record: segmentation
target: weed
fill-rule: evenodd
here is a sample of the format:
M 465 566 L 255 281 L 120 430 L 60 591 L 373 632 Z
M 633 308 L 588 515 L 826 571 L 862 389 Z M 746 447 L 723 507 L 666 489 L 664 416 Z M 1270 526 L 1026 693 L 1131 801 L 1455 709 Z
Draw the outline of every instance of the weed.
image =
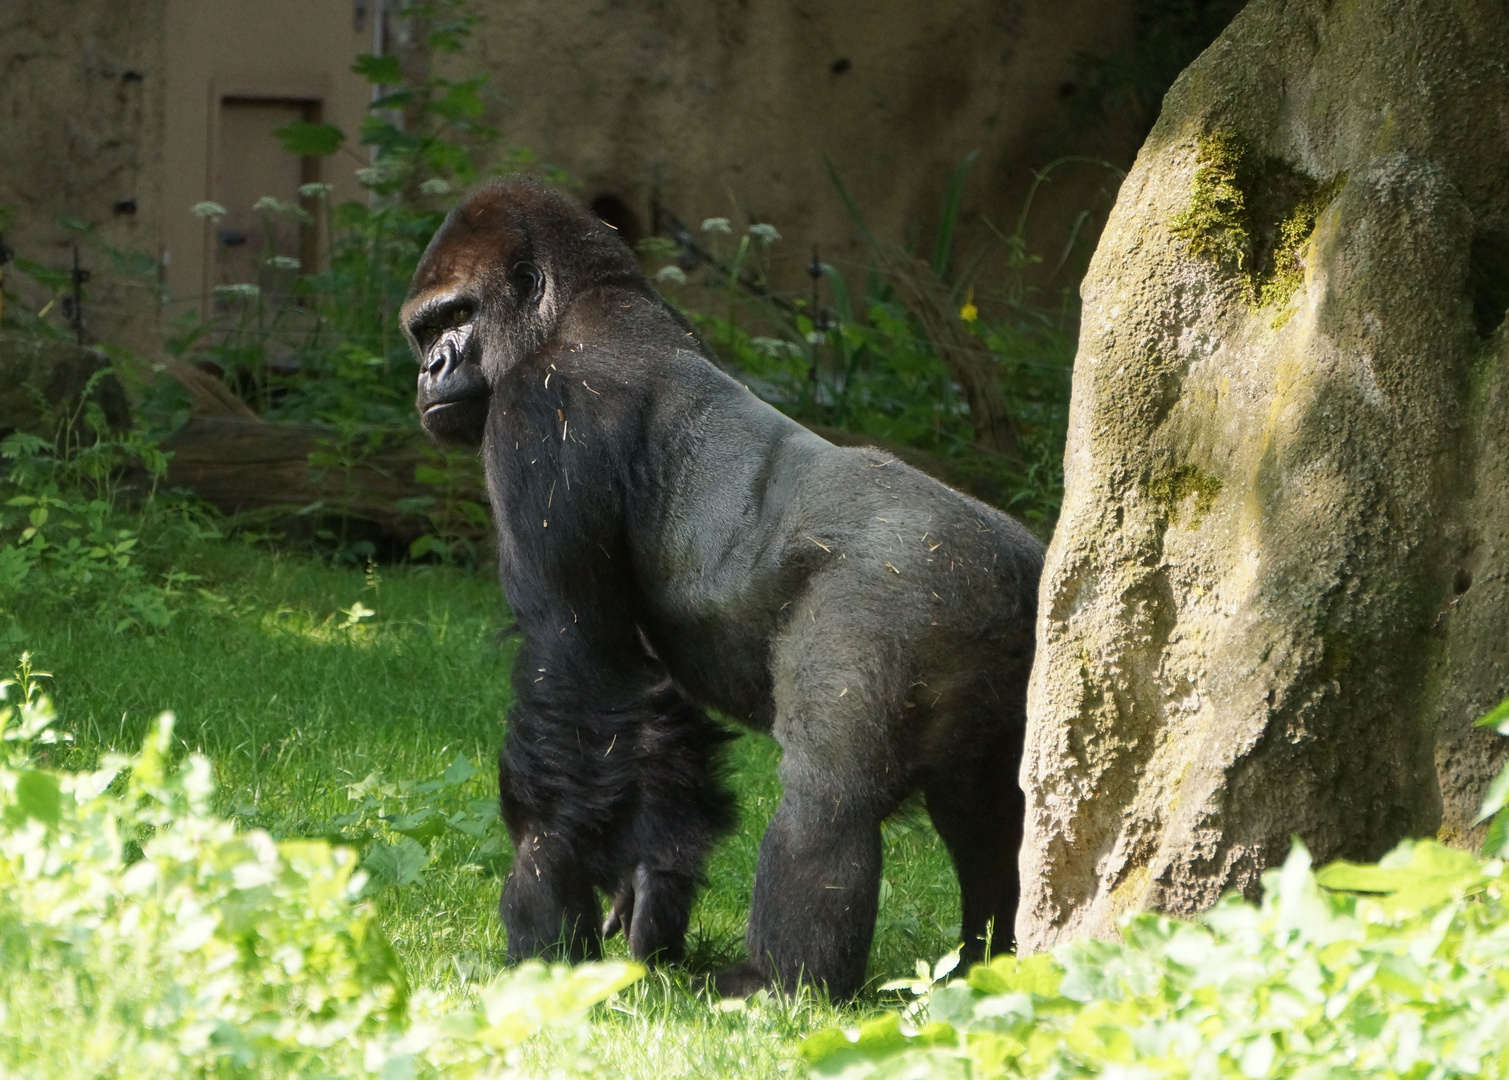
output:
M 131 628 L 164 629 L 191 591 L 194 576 L 172 565 L 172 552 L 179 547 L 219 537 L 214 525 L 200 510 L 157 494 L 156 485 L 166 469 L 166 459 L 154 443 L 137 431 L 118 435 L 108 430 L 96 405 L 89 404 L 86 421 L 94 436 L 94 442 L 58 444 L 26 433 L 13 433 L 0 442 L 0 459 L 7 463 L 0 484 L 0 603 L 11 612 L 24 594 L 64 610 L 87 609 L 118 633 Z M 136 508 L 125 510 L 123 485 L 131 485 L 130 497 L 140 499 Z M 5 633 L 20 633 L 13 620 Z

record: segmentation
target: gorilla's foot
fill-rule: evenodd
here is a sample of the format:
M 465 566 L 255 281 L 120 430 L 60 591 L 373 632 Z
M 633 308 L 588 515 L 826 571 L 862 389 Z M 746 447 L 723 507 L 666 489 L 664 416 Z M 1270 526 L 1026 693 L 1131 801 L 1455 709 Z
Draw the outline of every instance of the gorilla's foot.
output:
M 769 988 L 773 983 L 772 979 L 751 962 L 745 962 L 724 968 L 712 975 L 710 979 L 710 986 L 723 998 L 746 998 L 763 989 Z

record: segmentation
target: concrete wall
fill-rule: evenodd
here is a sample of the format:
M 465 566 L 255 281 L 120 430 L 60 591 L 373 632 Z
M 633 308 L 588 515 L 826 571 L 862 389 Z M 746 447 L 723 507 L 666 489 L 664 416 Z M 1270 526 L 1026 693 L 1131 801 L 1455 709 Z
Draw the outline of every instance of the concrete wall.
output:
M 134 0 L 117 3 L 57 3 L 52 0 L 6 0 L 0 7 L 0 213 L 12 212 L 6 242 L 23 258 L 63 269 L 71 264 L 71 245 L 81 243 L 85 265 L 102 272 L 102 258 L 78 232 L 59 226 L 59 218 L 70 218 L 95 228 L 101 241 L 118 249 L 149 253 L 149 262 L 141 275 L 100 272 L 90 286 L 89 330 L 104 324 L 138 339 L 155 318 L 151 261 L 158 249 L 162 217 L 163 42 L 165 0 Z M 34 291 L 26 298 L 35 304 L 45 303 L 48 295 Z M 21 285 L 20 275 L 10 274 L 8 285 Z
M 772 266 L 778 286 L 803 292 L 813 244 L 839 268 L 857 275 L 870 260 L 827 175 L 830 160 L 877 233 L 899 240 L 915 229 L 927 250 L 950 172 L 969 151 L 981 151 L 966 192 L 958 255 L 986 254 L 983 304 L 1004 276 L 1005 254 L 996 234 L 1012 232 L 1036 170 L 1067 156 L 1129 164 L 1142 131 L 1134 121 L 1097 125 L 1076 112 L 1080 57 L 1112 54 L 1137 37 L 1145 0 L 836 0 L 476 0 L 481 21 L 466 51 L 436 58 L 437 72 L 459 77 L 488 73 L 491 116 L 511 143 L 567 170 L 587 202 L 608 195 L 624 206 L 637 233 L 651 232 L 666 211 L 693 225 L 710 216 L 770 222 L 783 232 Z M 248 183 L 291 186 L 294 173 L 335 183 L 337 199 L 360 196 L 352 175 L 367 159 L 354 141 L 371 89 L 348 69 L 356 54 L 373 51 L 379 0 L 8 0 L 0 8 L 0 205 L 18 210 L 11 245 L 34 260 L 64 266 L 73 237 L 54 224 L 63 214 L 85 221 L 109 245 L 142 253 L 157 268 L 132 277 L 111 271 L 103 253 L 91 255 L 90 337 L 149 346 L 151 329 L 187 306 L 209 311 L 213 286 L 244 278 L 255 261 L 224 246 L 217 232 L 246 233 L 252 212 L 212 227 L 188 212 L 197 201 L 246 200 Z M 1046 259 L 1036 277 L 1048 290 L 1072 284 L 1117 187 L 1117 174 L 1091 161 L 1061 164 L 1036 195 L 1027 247 Z M 290 167 L 268 136 L 279 109 L 336 123 L 353 138 L 337 157 Z M 1052 273 L 1082 210 L 1096 214 L 1080 236 L 1079 257 Z M 149 316 L 158 281 L 172 302 Z M 265 104 L 226 121 L 227 104 Z
M 520 0 L 486 6 L 474 48 L 449 63 L 458 72 L 482 67 L 496 93 L 497 119 L 507 138 L 579 178 L 584 199 L 612 194 L 630 208 L 643 231 L 652 228 L 656 200 L 691 224 L 709 216 L 773 223 L 783 234 L 776 264 L 788 285 L 801 282 L 814 242 L 827 260 L 859 269 L 867 258 L 823 164 L 831 159 L 875 231 L 899 240 L 919 225 L 930 241 L 950 173 L 969 151 L 980 150 L 965 201 L 964 247 L 989 239 L 986 220 L 1005 233 L 1013 229 L 1034 170 L 1070 153 L 1111 159 L 1125 168 L 1135 152 L 1140 130 L 1103 130 L 1072 118 L 1078 54 L 1109 54 L 1135 33 L 1132 0 L 832 0 L 656 0 Z M 1034 204 L 1032 246 L 1055 260 L 1079 209 L 1109 210 L 1118 179 L 1102 167 L 1078 163 L 1059 167 Z
M 318 165 L 339 199 L 360 196 L 353 172 L 368 161 L 354 139 L 371 92 L 365 81 L 348 70 L 357 54 L 373 49 L 371 19 L 358 29 L 350 0 L 45 0 L 4 0 L 0 12 L 0 205 L 13 211 L 6 242 L 23 258 L 60 269 L 70 266 L 72 244 L 81 243 L 82 262 L 93 274 L 86 290 L 86 338 L 152 351 L 165 321 L 186 306 L 204 308 L 207 291 L 228 276 L 212 227 L 189 212 L 194 203 L 226 198 L 224 173 L 226 102 L 307 102 L 318 116 L 352 133 L 354 145 Z M 260 175 L 279 176 L 278 156 L 288 157 L 265 131 L 231 160 Z M 48 295 L 12 273 L 7 284 L 35 311 Z M 121 266 L 106 249 L 138 254 L 141 265 Z M 92 238 L 58 224 L 60 218 L 72 218 L 93 230 Z

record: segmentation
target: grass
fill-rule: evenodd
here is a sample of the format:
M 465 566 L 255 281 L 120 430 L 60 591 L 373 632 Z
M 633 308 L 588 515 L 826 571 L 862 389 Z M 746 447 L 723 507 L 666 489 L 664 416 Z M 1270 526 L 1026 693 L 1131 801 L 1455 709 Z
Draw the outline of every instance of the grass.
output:
M 178 716 L 176 738 L 214 761 L 220 810 L 279 836 L 308 835 L 351 807 L 346 787 L 376 772 L 388 780 L 428 779 L 463 754 L 480 767 L 467 786 L 476 798 L 496 798 L 494 759 L 509 698 L 508 679 L 515 642 L 501 632 L 509 621 L 499 588 L 491 577 L 433 565 L 355 569 L 227 541 L 194 545 L 182 564 L 215 599 L 184 607 L 164 631 L 115 633 L 110 622 L 63 610 L 41 598 L 21 599 L 12 608 L 11 649 L 31 651 L 36 667 L 54 674 L 50 690 L 73 744 L 58 751 L 60 765 L 85 766 L 107 749 L 135 748 L 158 713 L 167 708 Z M 774 1076 L 791 1072 L 795 1042 L 814 1029 L 854 1021 L 893 1001 L 875 991 L 840 1009 L 815 996 L 758 995 L 750 1004 L 720 1004 L 700 989 L 697 974 L 740 956 L 759 838 L 778 801 L 777 746 L 765 736 L 745 734 L 729 750 L 729 776 L 739 798 L 741 824 L 712 855 L 706 887 L 693 914 L 688 964 L 656 971 L 600 1013 L 591 1037 L 626 1076 Z M 502 965 L 504 944 L 496 912 L 499 879 L 476 867 L 439 859 L 412 885 L 375 894 L 378 915 L 416 983 L 455 987 L 488 977 Z M 958 891 L 947 854 L 920 809 L 912 806 L 886 825 L 882 907 L 871 959 L 873 985 L 911 972 L 918 957 L 934 958 L 953 947 L 958 921 Z M 574 1047 L 543 1040 L 531 1049 L 533 1066 L 551 1073 L 569 1067 Z M 621 937 L 609 943 L 609 956 L 626 956 Z

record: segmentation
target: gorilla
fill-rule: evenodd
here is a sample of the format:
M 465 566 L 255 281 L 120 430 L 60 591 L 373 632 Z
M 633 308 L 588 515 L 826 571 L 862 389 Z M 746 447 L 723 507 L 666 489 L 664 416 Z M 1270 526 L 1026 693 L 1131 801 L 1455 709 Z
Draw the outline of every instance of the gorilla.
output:
M 715 366 L 689 323 L 661 300 L 612 229 L 560 194 L 531 182 L 507 179 L 476 188 L 450 213 L 421 258 L 401 318 L 419 363 L 417 406 L 428 434 L 444 444 L 480 447 L 496 523 L 502 584 L 522 635 L 499 765 L 502 813 L 516 853 L 499 904 L 510 957 L 599 957 L 603 938 L 622 929 L 636 958 L 680 960 L 690 912 L 710 846 L 733 823 L 733 800 L 719 778 L 719 747 L 731 735 L 703 711 L 709 706 L 779 741 L 783 797 L 761 842 L 747 936 L 748 960 L 715 976 L 725 995 L 808 981 L 846 998 L 862 987 L 877 912 L 883 820 L 917 789 L 958 870 L 965 957 L 978 957 L 992 922 L 998 948 L 1011 944 L 1025 801 L 1017 783 L 1043 546 L 1019 523 L 873 449 L 837 448 L 777 411 Z M 605 923 L 596 889 L 612 897 Z

